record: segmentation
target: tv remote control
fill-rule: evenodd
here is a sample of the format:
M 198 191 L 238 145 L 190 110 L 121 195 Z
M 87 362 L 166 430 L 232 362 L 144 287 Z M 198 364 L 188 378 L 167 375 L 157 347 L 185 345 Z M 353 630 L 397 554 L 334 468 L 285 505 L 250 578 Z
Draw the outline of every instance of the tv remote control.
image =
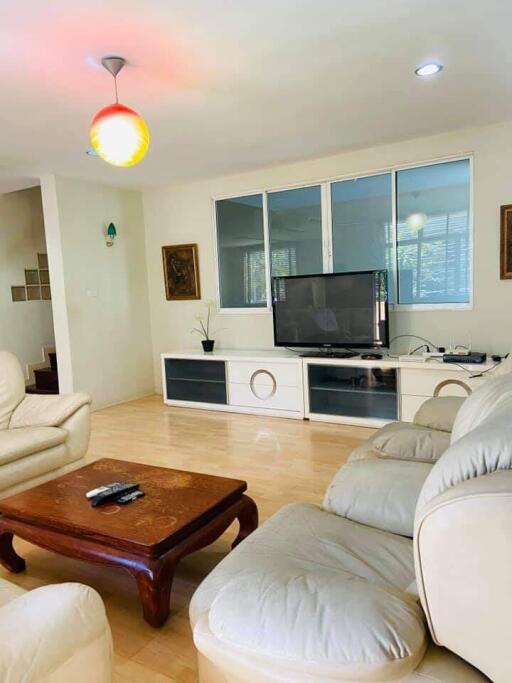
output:
M 119 482 L 111 482 L 113 483 L 103 485 L 89 491 L 85 494 L 87 499 L 91 499 L 98 495 L 98 494 L 108 490 L 113 486 L 118 485 L 121 483 Z
M 125 494 L 116 500 L 117 503 L 124 505 L 144 496 L 144 492 L 139 490 L 135 490 L 130 493 Z
M 107 502 L 115 501 L 122 496 L 139 489 L 139 484 L 131 483 L 119 483 L 109 487 L 107 491 L 102 492 L 95 496 L 91 501 L 92 507 L 96 507 Z

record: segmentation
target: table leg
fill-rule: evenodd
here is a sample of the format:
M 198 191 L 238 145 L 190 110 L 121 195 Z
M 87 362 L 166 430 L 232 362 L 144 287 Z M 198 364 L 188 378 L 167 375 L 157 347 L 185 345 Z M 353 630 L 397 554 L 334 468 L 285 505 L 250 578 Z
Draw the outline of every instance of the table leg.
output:
M 0 564 L 13 573 L 19 573 L 25 570 L 26 566 L 25 560 L 18 555 L 14 549 L 13 544 L 13 534 L 8 532 L 0 533 Z
M 232 545 L 233 549 L 243 541 L 248 536 L 257 529 L 259 520 L 258 509 L 254 501 L 249 496 L 243 495 L 241 501 L 241 506 L 237 516 L 240 526 L 238 535 Z
M 170 599 L 175 566 L 175 562 L 162 563 L 156 562 L 146 567 L 141 568 L 133 573 L 136 580 L 145 620 L 153 627 L 160 627 L 164 625 L 170 613 Z

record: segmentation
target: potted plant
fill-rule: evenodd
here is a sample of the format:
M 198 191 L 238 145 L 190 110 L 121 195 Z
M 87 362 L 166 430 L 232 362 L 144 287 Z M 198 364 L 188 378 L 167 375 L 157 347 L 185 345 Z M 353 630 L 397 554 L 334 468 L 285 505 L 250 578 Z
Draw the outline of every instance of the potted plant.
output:
M 206 309 L 206 316 L 199 314 L 194 317 L 199 322 L 199 327 L 192 328 L 191 333 L 197 333 L 203 338 L 201 342 L 204 352 L 212 352 L 214 348 L 215 340 L 210 338 L 210 325 L 214 303 L 215 302 L 209 300 L 204 302 Z

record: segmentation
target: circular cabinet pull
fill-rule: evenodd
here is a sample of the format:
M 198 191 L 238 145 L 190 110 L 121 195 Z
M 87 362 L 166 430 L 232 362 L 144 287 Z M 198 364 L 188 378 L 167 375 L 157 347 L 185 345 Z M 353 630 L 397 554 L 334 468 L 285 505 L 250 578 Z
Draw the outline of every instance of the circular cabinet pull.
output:
M 252 393 L 255 397 L 261 400 L 267 400 L 276 394 L 277 387 L 277 383 L 275 378 L 271 372 L 267 370 L 263 369 L 257 369 L 252 375 L 250 379 L 249 385 Z M 262 374 L 266 375 L 271 378 L 272 383 L 272 387 L 268 393 L 258 393 L 255 383 L 256 378 Z M 266 387 L 259 388 L 265 391 Z
M 456 379 L 448 379 L 439 383 L 435 388 L 433 394 L 434 397 L 438 397 L 442 389 L 450 384 L 454 384 L 459 386 L 463 388 L 466 392 L 468 396 L 472 394 L 472 389 L 464 382 L 460 380 Z

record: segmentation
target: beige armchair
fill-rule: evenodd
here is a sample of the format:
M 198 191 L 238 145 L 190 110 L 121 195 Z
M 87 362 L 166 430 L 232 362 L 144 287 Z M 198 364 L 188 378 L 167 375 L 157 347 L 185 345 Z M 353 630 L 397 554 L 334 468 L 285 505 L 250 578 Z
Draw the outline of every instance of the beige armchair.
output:
M 90 433 L 90 397 L 84 393 L 64 395 L 26 395 L 23 373 L 16 357 L 7 351 L 0 351 L 0 499 L 63 474 L 84 464 Z
M 3 683 L 99 683 L 112 683 L 112 647 L 111 634 L 101 597 L 93 590 L 83 585 L 69 583 L 44 587 L 28 592 L 4 580 L 0 580 L 0 678 Z

